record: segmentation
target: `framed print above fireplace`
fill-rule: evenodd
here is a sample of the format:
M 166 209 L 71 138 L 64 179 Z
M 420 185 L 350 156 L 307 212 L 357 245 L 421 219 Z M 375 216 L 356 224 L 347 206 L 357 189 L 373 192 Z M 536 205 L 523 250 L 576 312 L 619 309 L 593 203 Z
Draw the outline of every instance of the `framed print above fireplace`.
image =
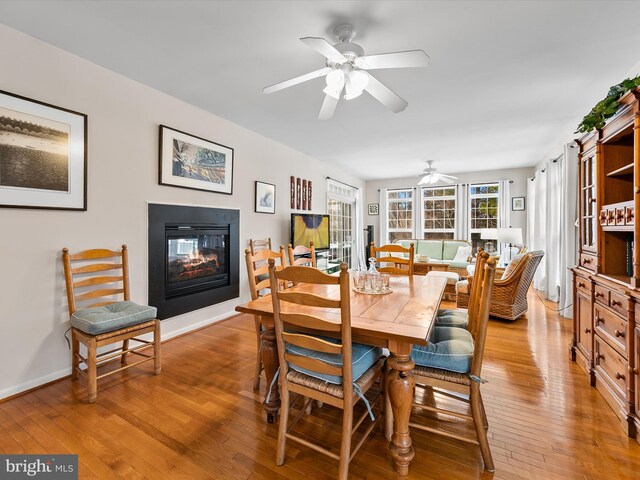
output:
M 229 147 L 161 125 L 160 126 L 159 184 L 232 195 L 233 183 L 233 163 L 234 149 Z
M 0 90 L 0 207 L 64 210 L 78 210 L 83 211 L 87 209 L 87 115 L 63 108 Z

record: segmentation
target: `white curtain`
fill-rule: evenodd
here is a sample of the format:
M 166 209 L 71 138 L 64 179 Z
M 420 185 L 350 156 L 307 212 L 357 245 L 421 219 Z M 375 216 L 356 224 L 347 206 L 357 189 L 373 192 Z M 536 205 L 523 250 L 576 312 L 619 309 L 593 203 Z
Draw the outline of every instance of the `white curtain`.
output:
M 560 314 L 565 317 L 572 318 L 573 309 L 569 308 L 573 302 L 572 274 L 569 269 L 577 264 L 578 256 L 578 239 L 576 222 L 577 218 L 577 196 L 578 188 L 577 183 L 578 149 L 573 143 L 565 145 L 562 166 L 562 175 L 563 179 L 562 186 L 561 202 L 562 208 L 560 213 L 561 243 L 559 267 L 560 273 L 560 287 L 559 304 Z
M 364 207 L 362 189 L 360 188 L 356 190 L 355 209 L 355 255 L 354 255 L 352 268 L 359 270 L 366 270 L 364 240 L 363 215 L 363 211 Z
M 562 155 L 557 159 L 548 161 L 542 169 L 537 171 L 533 180 L 528 182 L 527 197 L 529 208 L 527 222 L 527 243 L 530 250 L 543 250 L 545 254 L 534 278 L 534 288 L 543 291 L 547 299 L 558 302 L 561 315 L 571 318 L 572 290 L 572 280 L 569 268 L 576 264 L 577 256 L 576 212 L 577 202 L 577 151 L 567 144 Z
M 530 208 L 534 209 L 534 223 L 530 226 L 528 226 L 528 230 L 532 232 L 531 241 L 529 246 L 529 250 L 543 250 L 545 254 L 536 272 L 534 279 L 534 288 L 539 290 L 546 291 L 547 280 L 546 269 L 546 257 L 547 247 L 546 236 L 547 182 L 546 168 L 536 171 L 533 183 L 534 191 L 534 201 L 529 203 Z
M 375 241 L 377 245 L 382 245 L 387 243 L 388 233 L 388 222 L 387 201 L 388 189 L 382 187 L 379 191 L 379 230 L 378 237 Z
M 511 204 L 510 191 L 510 180 L 500 180 L 499 183 L 499 228 L 511 228 L 510 221 Z
M 469 208 L 468 189 L 466 184 L 458 184 L 456 187 L 456 201 L 455 224 L 455 239 L 462 240 L 470 239 L 469 230 Z

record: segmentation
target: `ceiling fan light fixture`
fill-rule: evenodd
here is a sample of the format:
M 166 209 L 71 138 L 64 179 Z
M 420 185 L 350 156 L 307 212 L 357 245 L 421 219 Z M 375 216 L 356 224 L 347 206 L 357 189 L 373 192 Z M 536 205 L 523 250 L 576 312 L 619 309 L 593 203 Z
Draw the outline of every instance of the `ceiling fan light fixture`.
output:
M 349 73 L 349 77 L 350 81 L 355 88 L 361 91 L 365 89 L 369 82 L 369 75 L 365 72 L 358 70 L 354 70 Z

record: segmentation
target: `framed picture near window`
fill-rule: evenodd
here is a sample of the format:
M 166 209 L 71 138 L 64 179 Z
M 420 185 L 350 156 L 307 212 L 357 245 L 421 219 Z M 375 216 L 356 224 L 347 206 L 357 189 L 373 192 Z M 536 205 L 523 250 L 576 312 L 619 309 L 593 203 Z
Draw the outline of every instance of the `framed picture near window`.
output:
M 525 197 L 512 197 L 512 211 L 524 211 L 525 209 Z
M 160 126 L 159 184 L 232 195 L 233 181 L 233 163 L 234 149 L 163 125 Z
M 87 210 L 87 115 L 0 90 L 0 207 L 64 210 Z
M 371 215 L 379 215 L 379 204 L 375 203 L 373 204 L 368 204 L 368 214 Z
M 255 212 L 262 213 L 275 214 L 275 195 L 276 189 L 275 185 L 263 182 L 257 181 L 255 183 Z

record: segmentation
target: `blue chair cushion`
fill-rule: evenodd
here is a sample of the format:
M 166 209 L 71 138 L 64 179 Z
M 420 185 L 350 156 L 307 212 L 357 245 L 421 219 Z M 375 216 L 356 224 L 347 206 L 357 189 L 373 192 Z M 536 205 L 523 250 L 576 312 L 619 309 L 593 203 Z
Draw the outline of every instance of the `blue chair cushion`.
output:
M 446 326 L 451 327 L 466 328 L 468 324 L 468 311 L 459 309 L 439 309 L 437 313 L 435 322 L 435 326 Z
M 352 345 L 352 377 L 354 382 L 359 378 L 382 357 L 382 349 L 378 347 L 354 343 Z M 318 359 L 335 366 L 342 367 L 343 363 L 341 354 L 332 354 L 308 349 L 287 343 L 286 348 L 287 353 Z M 319 373 L 290 363 L 290 368 L 301 373 L 323 380 L 329 383 L 340 385 L 343 383 L 342 377 L 338 376 Z M 325 337 L 318 337 L 333 343 L 341 343 L 336 339 Z
M 71 323 L 74 328 L 91 335 L 95 335 L 116 330 L 145 322 L 156 318 L 157 310 L 155 307 L 140 305 L 130 301 L 123 301 L 104 306 L 87 308 L 76 310 L 71 317 Z
M 432 334 L 429 340 L 429 344 L 425 346 L 415 346 L 413 347 L 411 356 L 416 365 L 446 370 L 459 373 L 469 373 L 470 371 L 474 348 L 473 336 L 465 329 L 461 328 L 437 326 L 433 330 Z

